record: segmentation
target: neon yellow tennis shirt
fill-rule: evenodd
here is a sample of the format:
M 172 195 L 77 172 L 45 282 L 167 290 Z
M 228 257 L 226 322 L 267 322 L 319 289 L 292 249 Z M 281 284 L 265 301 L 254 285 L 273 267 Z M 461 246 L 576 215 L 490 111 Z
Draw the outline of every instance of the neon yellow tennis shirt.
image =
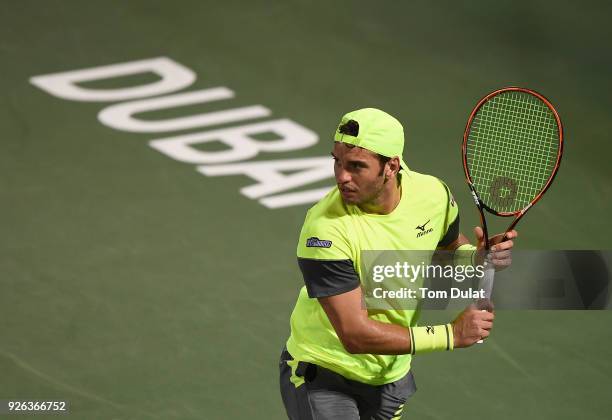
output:
M 309 210 L 302 228 L 297 249 L 298 262 L 306 285 L 301 289 L 291 317 L 291 334 L 287 342 L 287 349 L 294 359 L 313 363 L 336 372 L 350 379 L 373 385 L 379 385 L 395 381 L 406 375 L 410 368 L 411 355 L 401 355 L 350 354 L 344 348 L 328 318 L 317 298 L 336 295 L 352 290 L 361 285 L 360 263 L 362 250 L 432 250 L 450 243 L 457 239 L 459 232 L 458 208 L 446 185 L 437 178 L 412 171 L 401 170 L 402 197 L 399 204 L 391 213 L 385 215 L 365 213 L 356 205 L 345 205 L 336 187 Z M 405 326 L 415 326 L 419 315 L 413 310 L 391 310 L 368 315 L 373 320 Z

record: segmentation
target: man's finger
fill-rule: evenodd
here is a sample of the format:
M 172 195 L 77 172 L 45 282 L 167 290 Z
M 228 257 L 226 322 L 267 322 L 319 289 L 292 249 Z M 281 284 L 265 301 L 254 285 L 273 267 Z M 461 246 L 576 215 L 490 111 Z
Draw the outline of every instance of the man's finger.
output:
M 480 311 L 476 316 L 477 319 L 484 321 L 493 321 L 495 317 L 494 313 L 493 312 L 485 311 Z
M 494 252 L 505 250 L 509 250 L 513 248 L 513 244 L 514 245 L 512 240 L 506 240 L 506 241 L 495 243 L 496 244 L 490 248 Z
M 515 230 L 511 230 L 511 231 L 504 233 L 495 235 L 491 237 L 489 241 L 493 244 L 497 244 L 505 242 L 514 239 L 518 236 L 518 232 Z
M 494 260 L 502 260 L 506 259 L 511 258 L 512 254 L 511 250 L 501 250 L 503 251 L 498 251 L 492 252 L 491 257 Z
M 482 228 L 478 226 L 477 225 L 474 229 L 474 233 L 476 238 L 478 242 L 482 242 L 484 239 L 484 234 Z
M 484 321 L 484 320 L 480 322 L 480 327 L 486 330 L 491 330 L 493 326 L 493 322 L 489 321 Z
M 506 259 L 502 260 L 492 260 L 492 263 L 495 268 L 499 270 L 504 269 L 512 265 L 512 259 Z

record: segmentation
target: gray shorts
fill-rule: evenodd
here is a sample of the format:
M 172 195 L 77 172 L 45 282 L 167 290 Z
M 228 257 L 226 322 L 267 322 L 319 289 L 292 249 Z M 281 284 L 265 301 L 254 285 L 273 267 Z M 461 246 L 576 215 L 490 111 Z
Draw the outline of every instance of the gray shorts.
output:
M 416 385 L 411 370 L 402 378 L 394 382 L 378 386 L 371 385 L 347 379 L 341 375 L 332 371 L 310 363 L 299 362 L 295 370 L 295 375 L 304 379 L 303 383 L 296 387 L 291 381 L 292 370 L 286 361 L 294 359 L 285 348 L 282 353 L 279 364 L 280 372 L 280 390 L 289 419 L 294 420 L 344 420 L 373 419 L 380 420 L 399 419 L 406 401 L 416 390 Z

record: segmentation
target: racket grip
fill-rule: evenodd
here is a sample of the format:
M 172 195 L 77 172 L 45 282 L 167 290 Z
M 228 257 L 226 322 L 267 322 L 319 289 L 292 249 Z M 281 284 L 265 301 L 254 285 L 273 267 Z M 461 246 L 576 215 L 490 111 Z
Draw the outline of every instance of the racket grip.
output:
M 490 260 L 490 258 L 488 255 L 484 262 L 484 271 L 483 275 L 479 280 L 478 286 L 479 290 L 484 290 L 484 299 L 480 299 L 486 301 L 490 301 L 492 293 L 495 274 L 495 268 L 493 264 Z M 488 309 L 486 308 L 480 308 L 483 309 Z
M 485 265 L 484 270 L 483 276 L 479 280 L 478 288 L 481 290 L 484 290 L 484 298 L 476 301 L 476 307 L 482 311 L 492 310 L 493 305 L 490 299 L 491 298 L 495 274 L 495 268 L 490 260 L 490 256 L 488 254 L 483 265 Z M 484 339 L 480 339 L 482 340 L 477 341 L 478 344 L 482 344 Z

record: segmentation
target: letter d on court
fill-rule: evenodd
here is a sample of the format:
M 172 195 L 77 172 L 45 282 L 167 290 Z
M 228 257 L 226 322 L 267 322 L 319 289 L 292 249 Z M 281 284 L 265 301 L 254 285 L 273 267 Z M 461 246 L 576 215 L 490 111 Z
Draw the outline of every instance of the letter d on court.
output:
M 196 80 L 196 75 L 192 70 L 166 57 L 158 57 L 150 59 L 140 60 L 116 64 L 30 77 L 30 82 L 41 89 L 54 96 L 68 100 L 90 102 L 104 102 L 121 101 L 173 92 L 189 86 Z M 124 76 L 128 76 L 148 72 L 156 73 L 161 79 L 154 82 L 136 86 L 114 89 L 96 89 L 79 87 L 75 84 L 79 83 Z

